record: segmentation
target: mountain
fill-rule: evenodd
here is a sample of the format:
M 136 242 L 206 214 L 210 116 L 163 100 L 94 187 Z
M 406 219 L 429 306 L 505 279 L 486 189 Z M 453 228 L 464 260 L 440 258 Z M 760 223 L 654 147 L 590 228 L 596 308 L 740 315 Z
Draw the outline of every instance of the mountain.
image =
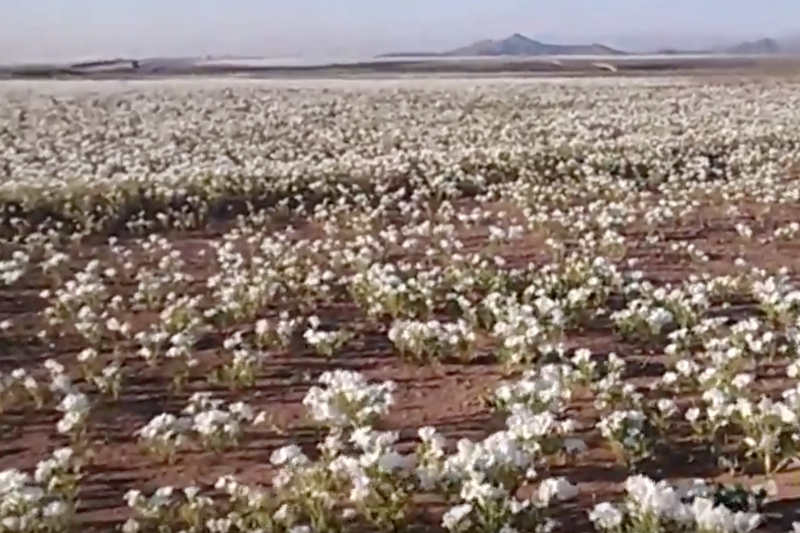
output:
M 782 49 L 788 53 L 792 54 L 796 54 L 800 53 L 800 34 L 793 35 L 788 35 L 781 38 L 778 41 Z
M 766 56 L 795 55 L 800 54 L 800 39 L 795 38 L 777 39 L 765 38 L 752 41 L 745 41 L 732 45 L 713 48 L 688 50 L 690 49 L 669 48 L 656 51 L 655 54 L 660 55 L 725 55 L 748 56 Z
M 494 40 L 488 39 L 479 41 L 464 47 L 449 51 L 437 53 L 414 52 L 408 53 L 393 53 L 381 55 L 380 57 L 478 57 L 511 56 L 524 57 L 533 56 L 576 55 L 599 55 L 603 56 L 616 55 L 622 55 L 626 53 L 601 44 L 578 44 L 568 45 L 544 43 L 527 37 L 518 33 L 501 40 Z
M 723 49 L 718 52 L 723 54 L 734 55 L 774 55 L 787 53 L 791 53 L 788 46 L 782 46 L 782 43 L 770 38 L 766 38 L 753 41 L 746 41 Z
M 508 56 L 526 57 L 535 56 L 619 56 L 631 53 L 600 44 L 554 44 L 546 43 L 529 38 L 518 32 L 506 38 L 499 40 L 485 39 L 460 48 L 444 52 L 409 52 L 384 54 L 378 57 L 386 58 L 397 57 L 485 57 Z M 791 36 L 778 39 L 767 38 L 742 42 L 728 46 L 704 49 L 675 47 L 670 46 L 647 52 L 637 52 L 636 55 L 785 55 L 800 54 L 800 36 Z
M 478 56 L 541 56 L 564 55 L 622 55 L 622 52 L 600 44 L 585 44 L 565 45 L 544 43 L 516 33 L 505 39 L 499 40 L 483 40 L 461 48 L 442 54 L 451 57 Z

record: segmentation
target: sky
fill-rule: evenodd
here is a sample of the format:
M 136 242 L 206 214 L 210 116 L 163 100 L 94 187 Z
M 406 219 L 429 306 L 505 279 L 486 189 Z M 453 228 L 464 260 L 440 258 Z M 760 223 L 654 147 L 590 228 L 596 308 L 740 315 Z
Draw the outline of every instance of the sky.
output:
M 485 38 L 502 38 L 516 32 L 538 39 L 558 43 L 597 41 L 612 45 L 632 47 L 697 46 L 735 42 L 744 39 L 800 33 L 800 0 L 537 0 L 5 0 L 0 0 L 0 63 L 51 62 L 120 57 L 233 55 L 278 58 L 357 58 L 393 51 L 438 51 L 458 47 Z

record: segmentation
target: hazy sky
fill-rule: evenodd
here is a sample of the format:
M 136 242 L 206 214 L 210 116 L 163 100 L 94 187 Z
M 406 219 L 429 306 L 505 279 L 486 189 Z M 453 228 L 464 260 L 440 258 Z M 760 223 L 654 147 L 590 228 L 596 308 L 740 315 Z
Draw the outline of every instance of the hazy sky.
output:
M 800 0 L 359 0 L 0 0 L 0 62 L 53 61 L 123 56 L 236 54 L 270 57 L 357 57 L 390 51 L 443 49 L 463 45 L 482 38 L 500 38 L 515 32 L 546 40 L 571 41 L 602 40 L 608 44 L 660 46 L 676 40 L 693 45 L 699 39 L 731 40 L 784 35 L 800 29 Z

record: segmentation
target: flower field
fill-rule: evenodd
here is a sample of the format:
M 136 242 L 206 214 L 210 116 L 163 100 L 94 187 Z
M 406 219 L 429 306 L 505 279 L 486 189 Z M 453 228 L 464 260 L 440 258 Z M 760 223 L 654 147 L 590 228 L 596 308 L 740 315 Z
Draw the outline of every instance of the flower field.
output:
M 411 532 L 416 533 L 731 533 L 800 531 L 800 176 L 800 83 L 787 79 L 716 82 L 645 78 L 590 80 L 205 81 L 8 83 L 0 91 L 0 532 L 279 533 Z

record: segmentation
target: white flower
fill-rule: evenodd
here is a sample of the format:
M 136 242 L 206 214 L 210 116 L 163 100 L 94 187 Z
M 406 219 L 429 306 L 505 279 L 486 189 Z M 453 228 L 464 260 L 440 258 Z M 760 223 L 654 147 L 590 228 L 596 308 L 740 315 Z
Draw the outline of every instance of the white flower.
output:
M 68 510 L 68 506 L 64 502 L 60 501 L 52 501 L 46 505 L 43 511 L 43 515 L 48 518 L 55 518 L 63 516 Z
M 548 505 L 554 498 L 559 501 L 565 501 L 574 498 L 578 493 L 578 488 L 570 483 L 563 477 L 551 478 L 543 480 L 540 484 L 537 492 L 539 502 L 543 505 Z
M 295 445 L 287 445 L 272 452 L 269 462 L 275 466 L 292 465 L 304 464 L 307 460 L 305 456 L 299 447 Z
M 619 527 L 622 523 L 623 519 L 623 514 L 615 507 L 611 503 L 603 502 L 595 506 L 589 514 L 589 518 L 598 529 L 605 530 L 612 530 Z
M 444 528 L 452 531 L 456 529 L 463 519 L 467 517 L 472 511 L 473 507 L 471 504 L 465 503 L 452 507 L 446 511 L 442 517 L 442 525 Z
M 122 533 L 138 533 L 140 530 L 140 523 L 136 520 L 132 518 L 128 518 L 122 527 Z

